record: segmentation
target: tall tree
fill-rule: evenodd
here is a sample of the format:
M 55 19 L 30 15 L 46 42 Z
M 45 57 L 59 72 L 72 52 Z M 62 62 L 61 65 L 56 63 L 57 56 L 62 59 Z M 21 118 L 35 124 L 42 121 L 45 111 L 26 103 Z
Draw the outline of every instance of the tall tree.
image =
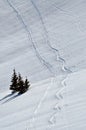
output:
M 20 94 L 24 93 L 24 82 L 22 78 L 20 73 L 19 72 L 18 79 L 18 91 Z
M 24 84 L 25 93 L 29 88 L 30 86 L 29 80 L 28 82 L 27 76 Z
M 15 69 L 13 71 L 12 81 L 11 79 L 12 84 L 10 86 L 10 90 L 12 90 L 16 91 L 18 86 L 18 82 L 17 84 L 18 79 Z

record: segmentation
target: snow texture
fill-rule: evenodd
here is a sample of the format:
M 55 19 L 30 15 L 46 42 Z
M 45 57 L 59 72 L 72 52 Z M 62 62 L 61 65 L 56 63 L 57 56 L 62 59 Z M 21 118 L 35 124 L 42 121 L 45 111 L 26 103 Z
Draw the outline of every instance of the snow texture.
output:
M 86 0 L 71 0 L 73 1 L 65 0 L 20 0 L 0 0 L 0 55 L 0 91 L 0 130 L 55 130 L 77 130 L 86 129 L 86 95 L 86 91 L 85 87 L 86 83 L 85 76 L 86 78 L 86 42 L 85 44 L 86 36 Z M 31 83 L 31 87 L 29 91 L 22 95 L 13 94 L 8 90 L 10 83 L 12 71 L 14 68 L 24 76 L 28 77 Z

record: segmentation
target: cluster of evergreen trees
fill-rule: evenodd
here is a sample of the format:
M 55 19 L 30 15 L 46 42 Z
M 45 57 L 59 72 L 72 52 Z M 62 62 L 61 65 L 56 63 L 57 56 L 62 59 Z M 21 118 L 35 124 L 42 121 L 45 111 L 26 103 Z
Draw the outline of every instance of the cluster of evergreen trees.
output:
M 30 84 L 27 78 L 26 77 L 25 81 L 23 80 L 20 73 L 19 72 L 18 77 L 14 68 L 13 73 L 13 74 L 11 82 L 12 82 L 10 86 L 10 90 L 12 90 L 12 93 L 18 92 L 19 94 L 23 94 L 24 93 L 29 89 L 30 85 Z

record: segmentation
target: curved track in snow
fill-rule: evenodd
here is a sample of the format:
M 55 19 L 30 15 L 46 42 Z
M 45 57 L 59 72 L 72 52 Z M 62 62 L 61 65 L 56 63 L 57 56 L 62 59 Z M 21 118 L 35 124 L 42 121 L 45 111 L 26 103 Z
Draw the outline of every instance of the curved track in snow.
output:
M 73 72 L 72 71 L 66 67 L 65 66 L 66 62 L 60 55 L 59 50 L 51 46 L 50 40 L 49 39 L 47 30 L 44 22 L 41 14 L 40 11 L 37 6 L 33 0 L 31 0 L 31 2 L 37 12 L 39 17 L 41 21 L 42 26 L 44 30 L 46 36 L 47 42 L 48 45 L 55 54 L 56 56 L 56 58 L 57 62 L 59 58 L 59 60 L 62 64 L 62 68 L 61 66 L 62 71 L 67 73 L 64 77 L 64 78 L 61 82 L 61 84 L 62 88 L 58 91 L 57 91 L 55 95 L 58 100 L 58 98 L 61 99 L 63 98 L 61 94 L 60 94 L 63 89 L 65 89 L 66 85 L 65 81 L 69 73 Z M 58 113 L 56 112 L 50 117 L 49 121 L 51 124 L 55 123 L 55 115 Z M 62 110 L 61 109 L 59 105 L 58 107 L 58 102 L 54 107 L 56 109 Z M 54 82 L 54 81 L 55 80 L 51 81 Z M 45 98 L 45 93 L 44 96 Z M 63 11 L 62 9 L 61 11 Z M 55 74 L 54 76 L 56 76 Z
M 45 35 L 46 37 L 47 43 L 51 50 L 55 53 L 56 57 L 56 60 L 59 60 L 62 64 L 62 70 L 65 71 L 71 72 L 71 70 L 70 70 L 67 68 L 66 68 L 64 64 L 66 63 L 65 59 L 63 59 L 60 55 L 59 50 L 53 47 L 50 42 L 48 34 L 44 21 L 40 12 L 40 11 L 37 6 L 33 0 L 31 0 L 31 2 L 35 9 L 38 14 L 39 17 L 43 28 L 44 30 Z

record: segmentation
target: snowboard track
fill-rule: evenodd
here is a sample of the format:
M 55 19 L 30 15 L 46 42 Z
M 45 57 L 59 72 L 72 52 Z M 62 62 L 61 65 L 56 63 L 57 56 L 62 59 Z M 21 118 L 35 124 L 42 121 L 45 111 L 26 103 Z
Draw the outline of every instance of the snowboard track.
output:
M 69 68 L 65 67 L 66 62 L 60 55 L 59 50 L 55 48 L 52 46 L 51 45 L 48 35 L 48 33 L 44 22 L 41 14 L 37 6 L 33 0 L 31 0 L 31 2 L 37 12 L 41 22 L 43 28 L 46 36 L 47 42 L 48 45 L 55 54 L 56 56 L 56 61 L 58 56 L 59 61 L 62 63 L 62 68 L 61 66 L 62 71 L 68 73 L 66 74 L 65 75 L 62 81 L 61 80 L 61 84 L 62 88 L 58 91 L 58 89 L 55 95 L 56 98 L 60 100 L 64 97 L 61 95 L 61 90 L 62 92 L 64 88 L 65 90 L 66 85 L 65 81 L 69 73 L 73 73 L 72 72 Z M 55 117 L 57 113 L 57 111 L 55 112 L 54 113 L 50 118 L 49 121 L 51 125 L 55 124 L 56 120 L 55 122 Z M 58 105 L 58 102 L 54 107 L 54 109 L 59 110 L 63 109 Z M 45 129 L 47 130 L 47 128 L 50 128 L 50 125 L 47 125 L 49 126 Z M 63 11 L 62 9 L 61 11 Z
M 64 70 L 64 69 L 69 72 L 73 72 L 69 69 L 68 70 L 68 66 L 66 69 L 65 65 L 63 65 L 66 64 L 66 61 L 61 57 L 58 49 L 54 48 L 51 44 L 48 34 L 48 32 L 45 25 L 44 21 L 40 12 L 37 6 L 33 0 L 30 0 L 33 6 L 38 14 L 40 20 L 44 31 L 46 37 L 47 43 L 50 49 L 54 52 L 56 56 L 56 61 L 58 56 L 59 61 L 61 62 L 63 67 L 62 68 L 63 72 Z M 64 62 L 64 64 L 62 63 Z

